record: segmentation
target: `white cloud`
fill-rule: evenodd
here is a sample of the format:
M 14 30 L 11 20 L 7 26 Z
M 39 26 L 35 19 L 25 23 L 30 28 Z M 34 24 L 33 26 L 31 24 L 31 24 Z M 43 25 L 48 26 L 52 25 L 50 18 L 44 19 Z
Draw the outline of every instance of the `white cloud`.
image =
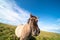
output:
M 29 17 L 29 12 L 21 8 L 17 5 L 16 4 L 14 0 L 0 0 L 0 22 L 1 22 L 2 18 L 4 21 L 2 21 L 3 22 L 7 23 L 8 22 L 6 21 L 10 21 L 8 23 L 11 23 L 12 25 L 12 23 L 17 24 L 21 24 L 25 22 L 26 22 L 26 21 Z
M 22 24 L 26 23 L 26 21 L 29 17 L 29 13 L 31 12 L 28 12 L 28 11 L 21 8 L 17 5 L 16 4 L 14 0 L 0 0 L 0 22 L 9 23 L 9 24 L 13 24 L 17 25 L 18 24 Z M 58 18 L 57 20 L 57 24 L 51 24 L 49 23 L 45 24 L 46 22 L 45 23 L 41 21 L 38 22 L 40 23 L 38 23 L 41 30 L 54 32 L 57 32 L 55 31 L 60 29 L 59 25 L 60 26 L 60 24 L 59 24 L 58 23 L 60 23 L 60 18 L 59 20 Z
M 60 33 L 59 31 L 60 29 L 60 25 L 57 23 L 50 23 L 52 24 L 48 23 L 47 24 L 43 22 L 40 22 L 38 23 L 41 30 L 46 31 L 53 32 Z M 56 21 L 55 20 L 55 22 L 56 22 Z

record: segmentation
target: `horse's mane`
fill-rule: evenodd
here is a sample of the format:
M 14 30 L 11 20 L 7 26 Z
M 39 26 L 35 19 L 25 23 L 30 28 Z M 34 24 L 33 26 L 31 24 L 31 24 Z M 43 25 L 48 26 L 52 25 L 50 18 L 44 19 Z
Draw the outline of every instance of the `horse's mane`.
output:
M 27 22 L 29 24 L 30 17 Z

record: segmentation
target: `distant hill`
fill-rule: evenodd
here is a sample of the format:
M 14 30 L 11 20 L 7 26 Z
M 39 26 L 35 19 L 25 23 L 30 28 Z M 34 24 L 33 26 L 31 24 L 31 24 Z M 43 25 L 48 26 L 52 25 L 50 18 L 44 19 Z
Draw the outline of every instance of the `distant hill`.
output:
M 12 25 L 0 23 L 0 40 L 18 40 L 18 39 L 15 34 L 15 28 L 17 27 Z M 41 31 L 41 34 L 39 36 L 35 37 L 36 39 L 37 40 L 60 40 L 60 34 L 54 33 L 49 32 Z M 32 40 L 34 40 L 33 37 Z

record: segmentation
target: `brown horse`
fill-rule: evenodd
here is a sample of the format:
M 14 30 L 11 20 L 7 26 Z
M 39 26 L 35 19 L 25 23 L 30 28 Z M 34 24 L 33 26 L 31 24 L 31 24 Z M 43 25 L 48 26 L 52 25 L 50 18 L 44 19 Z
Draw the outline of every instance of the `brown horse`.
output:
M 22 25 L 18 25 L 15 31 L 16 36 L 20 38 L 20 40 L 30 40 L 28 39 L 32 36 L 38 36 L 40 32 L 40 30 L 37 23 L 38 22 L 38 18 L 36 16 L 30 15 L 30 17 L 27 23 L 28 24 Z

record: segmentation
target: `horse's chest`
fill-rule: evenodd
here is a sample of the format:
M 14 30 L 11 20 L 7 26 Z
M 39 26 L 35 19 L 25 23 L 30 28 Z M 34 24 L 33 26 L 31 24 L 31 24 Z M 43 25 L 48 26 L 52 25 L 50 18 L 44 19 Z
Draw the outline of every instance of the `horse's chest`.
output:
M 17 37 L 22 37 L 20 36 L 25 37 L 26 37 L 30 35 L 31 34 L 31 30 L 29 26 L 27 25 L 23 26 L 18 26 L 15 31 L 15 33 Z
M 29 36 L 31 32 L 31 29 L 27 26 L 25 26 L 22 31 L 22 36 Z

